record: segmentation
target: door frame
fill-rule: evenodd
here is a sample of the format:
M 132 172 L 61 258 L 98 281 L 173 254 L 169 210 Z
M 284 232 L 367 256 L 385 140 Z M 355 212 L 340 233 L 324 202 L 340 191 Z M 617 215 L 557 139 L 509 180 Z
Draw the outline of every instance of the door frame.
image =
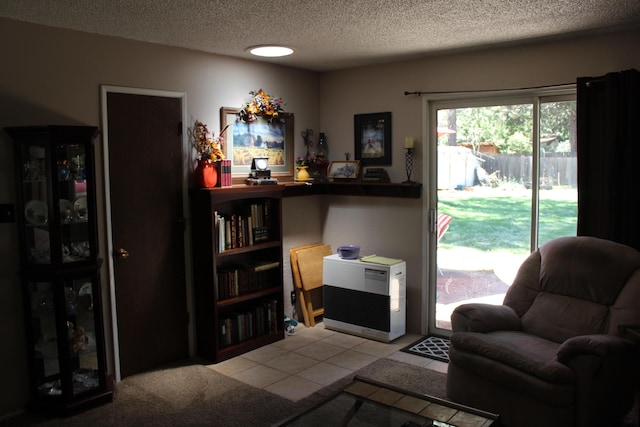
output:
M 436 222 L 438 202 L 437 197 L 437 164 L 438 160 L 437 145 L 437 109 L 443 101 L 454 105 L 459 101 L 461 106 L 474 106 L 474 102 L 481 106 L 489 102 L 523 102 L 534 103 L 539 109 L 539 102 L 534 102 L 534 99 L 568 95 L 575 96 L 576 84 L 564 84 L 566 85 L 488 91 L 437 93 L 425 93 L 422 100 L 422 114 L 423 152 L 427 159 L 423 163 L 422 175 L 429 184 L 423 188 L 424 194 L 422 201 L 422 242 L 421 246 L 423 257 L 427 262 L 422 264 L 421 269 L 422 284 L 421 289 L 422 324 L 420 326 L 422 335 L 446 335 L 446 331 L 435 328 L 435 313 L 436 307 L 435 292 L 431 293 L 431 287 L 436 287 L 437 279 L 436 252 L 437 248 L 437 226 Z M 534 128 L 534 149 L 536 149 L 539 129 L 536 124 Z M 533 215 L 537 213 L 537 194 L 532 202 L 536 205 Z M 537 162 L 535 162 L 533 173 L 537 175 Z M 533 180 L 536 192 L 538 184 L 537 180 Z
M 115 93 L 152 96 L 181 99 L 182 109 L 181 113 L 182 133 L 182 179 L 183 201 L 183 217 L 186 221 L 184 237 L 185 247 L 184 253 L 185 259 L 186 308 L 189 316 L 188 335 L 189 354 L 191 358 L 195 353 L 195 338 L 192 281 L 191 244 L 188 205 L 188 180 L 190 149 L 188 134 L 186 125 L 187 109 L 187 93 L 150 89 L 105 85 L 101 85 L 101 122 L 103 146 L 103 159 L 102 163 L 104 183 L 104 210 L 106 229 L 107 279 L 109 286 L 110 313 L 111 317 L 113 371 L 117 382 L 121 380 L 119 339 L 118 330 L 113 252 L 114 254 L 110 192 L 109 147 L 107 97 L 108 93 Z

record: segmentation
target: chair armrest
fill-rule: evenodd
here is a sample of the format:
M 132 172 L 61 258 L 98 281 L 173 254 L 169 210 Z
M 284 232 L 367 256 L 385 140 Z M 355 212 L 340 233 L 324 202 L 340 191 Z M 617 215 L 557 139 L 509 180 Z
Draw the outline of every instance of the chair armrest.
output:
M 556 359 L 563 364 L 568 364 L 573 359 L 578 356 L 589 355 L 604 358 L 621 354 L 632 350 L 632 346 L 629 341 L 619 337 L 611 335 L 598 334 L 592 335 L 585 335 L 573 337 L 568 339 L 560 345 L 556 354 Z
M 458 306 L 451 315 L 452 332 L 479 332 L 484 333 L 499 330 L 521 330 L 521 325 L 520 318 L 512 308 L 508 306 L 477 303 L 471 303 Z
M 568 339 L 560 345 L 556 354 L 556 360 L 569 368 L 575 373 L 576 383 L 575 388 L 577 392 L 575 406 L 578 417 L 576 425 L 587 425 L 592 424 L 593 414 L 618 414 L 612 418 L 621 419 L 633 405 L 633 400 L 638 382 L 638 369 L 637 356 L 632 342 L 618 336 L 599 334 L 578 336 Z M 607 408 L 605 412 L 597 408 Z

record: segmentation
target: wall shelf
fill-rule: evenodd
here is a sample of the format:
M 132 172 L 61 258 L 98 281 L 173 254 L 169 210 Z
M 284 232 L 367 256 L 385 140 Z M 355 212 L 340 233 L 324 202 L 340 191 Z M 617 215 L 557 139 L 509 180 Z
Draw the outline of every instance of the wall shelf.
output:
M 332 182 L 312 184 L 302 183 L 284 183 L 284 197 L 290 197 L 314 195 L 347 195 L 377 197 L 412 198 L 420 198 L 422 193 L 422 183 L 411 184 L 395 183 L 382 183 L 354 181 L 352 182 Z

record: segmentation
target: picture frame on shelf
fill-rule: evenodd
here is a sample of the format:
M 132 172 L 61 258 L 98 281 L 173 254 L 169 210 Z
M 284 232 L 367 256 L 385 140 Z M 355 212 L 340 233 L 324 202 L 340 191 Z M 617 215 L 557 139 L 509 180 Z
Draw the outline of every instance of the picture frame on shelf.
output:
M 327 176 L 328 178 L 336 181 L 345 180 L 353 180 L 357 179 L 359 175 L 360 161 L 358 160 L 353 160 L 349 161 L 332 161 L 328 167 Z
M 391 112 L 383 112 L 381 113 L 359 114 L 354 115 L 354 145 L 355 159 L 361 161 L 363 166 L 372 165 L 391 165 L 392 161 L 391 156 L 392 149 L 391 132 Z
M 256 121 L 248 123 L 238 120 L 238 113 L 240 109 L 236 108 L 222 107 L 220 111 L 221 130 L 230 125 L 224 135 L 224 143 L 223 150 L 226 159 L 231 160 L 231 172 L 234 183 L 242 183 L 251 173 L 252 159 L 259 157 L 268 157 L 268 162 L 272 177 L 282 181 L 293 181 L 294 173 L 294 115 L 290 113 L 280 113 L 279 118 L 284 120 L 274 120 L 270 123 L 264 118 L 259 116 Z

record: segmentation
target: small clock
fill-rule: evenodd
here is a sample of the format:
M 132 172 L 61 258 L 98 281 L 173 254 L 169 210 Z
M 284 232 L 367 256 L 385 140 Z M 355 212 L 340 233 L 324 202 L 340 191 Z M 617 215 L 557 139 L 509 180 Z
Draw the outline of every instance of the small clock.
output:
M 253 157 L 252 162 L 251 169 L 253 178 L 270 178 L 271 174 L 270 170 L 268 168 L 268 157 Z
M 261 171 L 268 170 L 268 157 L 257 157 L 253 158 L 254 167 L 252 169 L 258 170 Z

